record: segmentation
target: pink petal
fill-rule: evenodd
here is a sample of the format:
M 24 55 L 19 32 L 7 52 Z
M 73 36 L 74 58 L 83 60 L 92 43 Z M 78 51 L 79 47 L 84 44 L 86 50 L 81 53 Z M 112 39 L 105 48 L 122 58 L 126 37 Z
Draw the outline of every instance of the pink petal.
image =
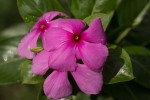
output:
M 81 60 L 81 56 L 78 48 L 77 47 L 75 53 L 76 51 L 75 55 L 76 53 L 76 58 L 79 60 Z
M 52 11 L 50 12 L 46 12 L 43 16 L 42 15 L 32 29 L 34 29 L 38 27 L 39 26 L 39 22 L 43 21 L 43 20 L 47 22 L 48 23 L 54 18 L 58 16 L 60 16 L 64 17 L 62 16 L 66 17 L 68 16 L 64 13 L 56 11 Z
M 34 53 L 30 51 L 31 49 L 36 47 L 37 45 L 37 40 L 40 34 L 40 33 L 35 30 L 31 32 L 26 35 L 21 41 L 21 42 L 18 47 L 18 54 L 19 56 L 24 58 L 31 59 L 35 56 L 35 53 Z
M 51 25 L 51 27 L 58 27 L 63 29 L 69 32 L 74 33 L 81 33 L 85 27 L 86 25 L 82 20 L 78 19 L 59 19 L 55 20 L 50 23 Z
M 75 70 L 77 66 L 76 63 L 75 50 L 75 46 L 70 46 L 66 44 L 63 44 L 61 47 L 54 51 L 49 60 L 49 64 L 50 68 L 55 69 L 61 71 L 73 71 Z
M 99 18 L 95 18 L 91 23 L 88 29 L 86 30 L 82 33 L 83 39 L 89 42 L 95 43 L 99 43 L 106 44 L 106 38 L 104 30 L 100 19 Z
M 81 64 L 78 64 L 77 70 L 74 72 L 72 72 L 72 74 L 77 84 L 81 90 L 82 91 L 88 94 L 98 94 L 101 90 L 103 84 L 103 80 L 102 73 L 98 73 L 91 70 L 85 65 Z
M 81 59 L 84 61 L 82 62 L 88 66 L 88 67 L 94 71 L 99 72 L 102 68 L 102 67 L 105 62 L 108 55 L 108 48 L 104 45 L 99 43 L 99 44 L 90 43 L 85 41 L 82 42 L 82 43 L 78 45 L 79 53 L 80 51 Z
M 48 22 L 45 20 L 40 20 L 42 21 L 38 21 L 32 29 L 32 30 L 36 30 L 36 28 L 39 32 L 40 30 L 40 33 L 44 33 L 46 30 L 50 28 L 50 26 L 49 22 Z M 44 28 L 41 27 L 45 26 L 44 27 Z
M 67 72 L 63 72 L 53 71 L 55 72 L 51 72 L 53 73 L 49 75 L 44 82 L 44 92 L 46 95 L 47 96 L 50 98 L 58 99 L 59 98 L 63 98 L 69 96 L 72 92 L 72 87 L 69 81 L 68 82 Z
M 49 69 L 48 62 L 50 54 L 51 53 L 44 50 L 43 51 L 39 53 L 34 57 L 32 63 L 33 61 L 32 66 L 32 73 L 36 74 L 37 75 L 44 75 L 47 71 Z
M 50 21 L 54 18 L 58 16 L 60 16 L 64 17 L 62 16 L 66 17 L 68 16 L 64 13 L 56 11 L 49 11 L 51 12 L 47 12 L 38 20 L 42 19 L 46 19 L 44 20 Z
M 44 48 L 45 49 L 49 51 L 54 50 L 61 46 L 63 44 L 67 42 L 71 41 L 72 34 L 62 29 L 58 28 L 51 28 L 47 30 L 42 37 L 43 44 Z

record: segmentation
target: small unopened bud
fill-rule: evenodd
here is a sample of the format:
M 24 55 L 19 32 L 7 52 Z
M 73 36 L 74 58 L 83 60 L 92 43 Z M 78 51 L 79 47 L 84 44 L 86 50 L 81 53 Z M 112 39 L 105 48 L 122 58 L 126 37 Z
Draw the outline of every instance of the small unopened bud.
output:
M 40 52 L 45 48 L 42 47 L 38 47 L 30 49 L 31 52 L 39 53 Z

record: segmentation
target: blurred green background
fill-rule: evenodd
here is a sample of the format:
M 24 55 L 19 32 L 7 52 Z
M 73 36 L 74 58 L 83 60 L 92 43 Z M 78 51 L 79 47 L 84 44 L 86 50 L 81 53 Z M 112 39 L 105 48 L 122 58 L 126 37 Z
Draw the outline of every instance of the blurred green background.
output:
M 13 35 L 16 31 L 18 35 L 19 33 L 23 34 L 26 33 L 27 29 L 27 27 L 24 23 L 23 25 L 23 21 L 19 14 L 19 12 L 17 6 L 17 0 L 0 0 L 0 34 L 4 34 Z M 29 85 L 18 84 L 20 83 L 16 84 L 10 85 L 0 85 L 0 100 L 36 100 L 37 96 L 38 93 L 36 92 L 38 88 L 35 87 L 37 86 Z M 17 27 L 17 31 L 16 29 Z
M 16 24 L 22 22 L 22 20 L 19 14 L 16 2 L 18 1 L 16 0 L 0 0 L 0 30 L 2 30 L 14 24 Z

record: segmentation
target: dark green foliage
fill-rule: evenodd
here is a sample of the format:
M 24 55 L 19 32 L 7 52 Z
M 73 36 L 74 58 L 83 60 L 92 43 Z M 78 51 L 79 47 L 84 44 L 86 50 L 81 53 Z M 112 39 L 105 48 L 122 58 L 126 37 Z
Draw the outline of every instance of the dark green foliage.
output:
M 31 28 L 41 15 L 46 12 L 51 11 L 61 11 L 67 13 L 70 17 L 83 19 L 89 26 L 91 22 L 95 17 L 99 17 L 102 21 L 103 26 L 106 31 L 108 43 L 113 44 L 115 43 L 115 45 L 109 45 L 109 55 L 103 70 L 104 82 L 105 84 L 100 94 L 96 95 L 87 95 L 77 91 L 77 94 L 73 94 L 72 96 L 62 99 L 65 100 L 150 100 L 150 52 L 150 38 L 150 1 L 148 0 L 17 0 L 17 3 L 20 14 L 25 23 Z M 8 32 L 1 32 L 0 37 L 0 85 L 11 84 L 17 83 L 17 85 L 21 83 L 24 84 L 34 84 L 43 83 L 44 77 L 36 76 L 31 73 L 31 68 L 32 64 L 30 60 L 24 61 L 26 60 L 17 56 L 17 47 L 22 37 L 28 32 L 29 28 L 19 25 L 19 28 L 14 27 L 11 29 L 5 30 Z M 27 87 L 24 91 L 24 86 L 21 86 L 23 90 L 24 95 L 31 96 L 31 100 L 34 99 L 36 94 L 38 100 L 53 100 L 51 99 L 47 99 L 44 94 L 42 88 L 42 84 L 37 85 L 39 86 L 33 88 L 35 91 L 33 98 L 30 92 L 32 86 Z M 8 17 L 13 24 L 14 21 L 18 22 L 22 20 L 20 18 L 16 12 L 8 11 L 11 7 L 9 1 L 8 3 L 0 1 L 1 5 L 5 3 L 9 9 L 2 9 L 6 7 L 2 7 L 0 11 L 1 18 L 5 18 L 3 16 L 7 11 L 10 12 L 11 17 Z M 0 20 L 4 24 L 2 28 L 0 24 L 0 30 L 9 25 L 5 20 Z M 0 91 L 5 89 L 0 86 Z M 37 91 L 39 92 L 38 97 L 37 95 Z M 16 8 L 12 8 L 13 11 Z M 15 18 L 13 14 L 16 14 Z M 24 92 L 29 92 L 27 94 Z

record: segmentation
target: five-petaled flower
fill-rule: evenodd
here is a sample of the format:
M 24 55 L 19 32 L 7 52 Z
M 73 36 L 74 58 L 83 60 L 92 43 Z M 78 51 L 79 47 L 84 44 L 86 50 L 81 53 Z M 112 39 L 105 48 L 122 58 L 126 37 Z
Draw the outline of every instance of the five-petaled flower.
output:
M 80 89 L 84 92 L 88 94 L 98 94 L 101 89 L 103 81 L 102 78 L 102 67 L 106 59 L 108 54 L 108 50 L 106 46 L 106 40 L 104 30 L 103 30 L 101 22 L 99 18 L 95 18 L 90 25 L 88 29 L 84 29 L 86 24 L 81 20 L 77 19 L 60 19 L 56 20 L 53 24 L 55 27 L 55 25 L 58 27 L 51 28 L 46 31 L 44 37 L 45 35 L 45 40 L 46 44 L 44 44 L 44 50 L 37 55 L 33 60 L 32 72 L 37 75 L 44 75 L 47 71 L 50 68 L 55 70 L 53 73 L 48 76 L 44 83 L 44 91 L 45 93 L 48 97 L 57 98 L 65 97 L 71 94 L 72 90 L 72 88 L 68 80 L 67 75 L 68 71 L 70 71 Z M 83 64 L 79 64 L 78 61 L 79 60 L 83 61 Z
M 95 18 L 91 24 L 90 25 L 88 29 L 85 29 L 86 24 L 81 20 L 79 19 L 58 19 L 54 21 L 54 24 L 52 21 L 53 26 L 57 26 L 58 27 L 50 28 L 46 31 L 44 36 L 45 40 L 44 49 L 49 52 L 51 52 L 49 55 L 49 66 L 53 69 L 55 69 L 61 71 L 75 71 L 77 66 L 77 62 L 78 60 L 82 60 L 84 64 L 85 64 L 92 70 L 98 72 L 100 72 L 104 63 L 106 59 L 108 54 L 108 50 L 106 46 L 106 40 L 104 30 L 103 30 L 101 22 L 99 18 Z

